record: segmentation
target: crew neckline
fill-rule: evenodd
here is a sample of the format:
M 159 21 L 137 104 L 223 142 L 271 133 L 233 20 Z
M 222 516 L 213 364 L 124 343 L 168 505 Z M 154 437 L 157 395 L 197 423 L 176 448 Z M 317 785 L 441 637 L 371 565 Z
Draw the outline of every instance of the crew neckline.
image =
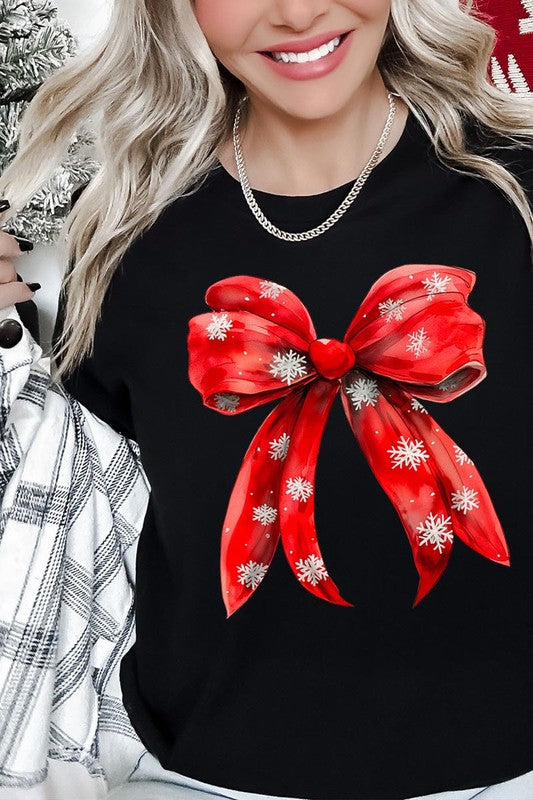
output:
M 355 180 L 355 178 L 340 185 L 319 193 L 307 195 L 285 195 L 268 192 L 251 187 L 261 209 L 266 216 L 278 222 L 313 222 L 322 218 L 324 214 L 331 214 L 349 191 Z M 368 184 L 387 183 L 392 174 L 403 164 L 406 154 L 416 141 L 417 133 L 427 135 L 409 107 L 403 130 L 393 149 L 384 156 L 373 168 L 355 202 L 360 207 L 364 205 L 366 194 L 364 190 Z M 218 160 L 215 169 L 224 183 L 224 187 L 233 192 L 237 192 L 242 202 L 241 208 L 247 215 L 251 213 L 243 193 L 240 181 L 227 171 L 223 164 Z

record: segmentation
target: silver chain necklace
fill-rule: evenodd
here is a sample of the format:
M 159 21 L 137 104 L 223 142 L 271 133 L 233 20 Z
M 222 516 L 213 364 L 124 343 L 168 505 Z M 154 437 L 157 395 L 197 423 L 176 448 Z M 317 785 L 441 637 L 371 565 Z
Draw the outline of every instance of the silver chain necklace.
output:
M 283 231 L 277 227 L 264 216 L 257 203 L 250 187 L 246 171 L 238 132 L 240 116 L 240 105 L 247 99 L 247 95 L 242 99 L 235 115 L 233 130 L 233 142 L 236 162 L 241 185 L 245 198 L 250 209 L 260 224 L 270 233 L 277 237 L 286 241 L 301 241 L 313 238 L 325 232 L 345 213 L 357 196 L 376 163 L 386 143 L 394 118 L 396 107 L 392 92 L 388 91 L 389 113 L 382 133 L 375 150 L 348 194 L 336 210 L 322 223 L 316 227 L 307 231 L 294 233 Z

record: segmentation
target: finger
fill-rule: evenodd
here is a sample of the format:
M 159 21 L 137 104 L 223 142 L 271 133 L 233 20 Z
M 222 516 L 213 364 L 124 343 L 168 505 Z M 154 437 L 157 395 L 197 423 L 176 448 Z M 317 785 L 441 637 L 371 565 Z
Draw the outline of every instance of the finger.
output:
M 8 259 L 21 256 L 23 252 L 15 236 L 4 231 L 0 231 L 0 259 L 7 258 Z
M 13 304 L 22 302 L 33 299 L 35 293 L 28 287 L 27 283 L 15 281 L 16 282 L 7 283 L 0 285 L 0 308 L 5 308 Z
M 17 275 L 16 266 L 14 262 L 10 260 L 4 258 L 0 258 L 0 284 L 12 282 L 17 280 Z

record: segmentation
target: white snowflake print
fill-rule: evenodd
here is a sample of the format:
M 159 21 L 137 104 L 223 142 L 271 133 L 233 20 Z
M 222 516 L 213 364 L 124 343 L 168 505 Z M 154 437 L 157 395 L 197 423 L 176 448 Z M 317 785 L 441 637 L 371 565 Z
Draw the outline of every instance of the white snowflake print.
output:
M 239 395 L 225 392 L 220 393 L 216 393 L 214 396 L 216 403 L 216 407 L 221 410 L 232 412 L 236 410 L 240 400 Z
M 447 391 L 456 388 L 458 384 L 458 381 L 452 377 L 449 377 L 438 384 L 438 389 L 441 391 Z
M 303 581 L 307 581 L 313 585 L 317 585 L 319 581 L 327 579 L 328 573 L 324 565 L 323 560 L 319 558 L 314 554 L 310 554 L 305 560 L 301 559 L 295 563 L 299 573 L 298 576 L 298 580 Z
M 237 569 L 240 574 L 238 578 L 239 582 L 247 587 L 255 590 L 263 579 L 269 566 L 261 562 L 257 562 L 250 559 L 247 564 L 242 564 L 237 566 Z
M 286 353 L 278 352 L 273 358 L 270 370 L 275 377 L 279 377 L 289 385 L 295 378 L 307 375 L 307 368 L 306 355 L 297 353 L 291 349 Z
M 422 279 L 422 284 L 424 284 L 426 288 L 428 299 L 432 300 L 434 295 L 438 293 L 443 293 L 448 291 L 447 284 L 451 281 L 451 277 L 446 275 L 442 277 L 439 272 L 434 271 L 432 276 L 429 278 Z
M 215 339 L 224 340 L 227 338 L 227 331 L 231 328 L 233 324 L 231 319 L 229 319 L 227 313 L 218 313 L 220 314 L 215 313 L 211 314 L 211 322 L 206 327 L 208 334 L 208 338 L 211 340 Z
M 386 322 L 390 322 L 393 320 L 401 320 L 405 311 L 404 301 L 400 298 L 393 300 L 392 298 L 388 298 L 387 300 L 378 304 L 381 316 L 386 315 Z
M 286 479 L 287 488 L 285 493 L 290 495 L 294 501 L 307 501 L 313 492 L 313 485 L 301 476 L 297 476 L 299 477 Z
M 422 405 L 418 399 L 413 397 L 411 400 L 411 407 L 413 410 L 420 411 L 420 413 L 428 413 L 424 406 Z
M 375 406 L 378 400 L 379 396 L 377 381 L 373 379 L 365 378 L 359 378 L 346 387 L 345 391 L 349 396 L 356 410 L 360 410 L 364 402 L 367 407 L 370 405 Z
M 286 288 L 284 286 L 269 280 L 261 280 L 260 282 L 261 292 L 259 296 L 261 298 L 266 297 L 276 299 Z
M 390 455 L 393 462 L 393 469 L 399 466 L 401 469 L 405 465 L 416 471 L 421 462 L 426 461 L 430 456 L 424 449 L 422 440 L 413 440 L 402 435 L 397 442 L 398 447 L 393 447 L 387 450 Z
M 473 508 L 479 508 L 478 495 L 477 491 L 463 485 L 460 490 L 451 494 L 452 508 L 462 511 L 465 514 Z
M 260 506 L 253 507 L 253 521 L 258 521 L 265 526 L 275 522 L 277 515 L 277 509 L 265 503 Z
M 271 458 L 285 460 L 287 456 L 290 442 L 290 436 L 285 432 L 279 437 L 269 442 L 270 447 L 269 454 Z
M 453 530 L 447 530 L 447 526 L 452 524 L 449 516 L 445 518 L 443 514 L 436 516 L 431 511 L 424 521 L 416 527 L 419 532 L 419 542 L 421 545 L 434 544 L 434 549 L 442 553 L 447 541 L 452 542 L 454 537 Z
M 455 451 L 455 457 L 457 462 L 462 466 L 465 462 L 472 464 L 473 462 L 467 455 L 458 445 L 454 444 L 453 446 Z
M 406 351 L 412 351 L 417 358 L 421 356 L 423 353 L 427 352 L 429 348 L 425 346 L 431 341 L 423 327 L 412 333 L 408 334 L 409 339 L 412 340 L 410 344 L 406 346 Z

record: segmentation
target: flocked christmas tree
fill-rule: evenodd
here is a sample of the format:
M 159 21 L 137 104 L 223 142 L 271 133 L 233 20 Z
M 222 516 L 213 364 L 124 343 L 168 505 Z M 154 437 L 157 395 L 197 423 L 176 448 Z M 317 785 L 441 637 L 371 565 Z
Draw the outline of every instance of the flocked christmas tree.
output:
M 50 0 L 0 0 L 0 174 L 13 159 L 17 150 L 21 117 L 40 85 L 57 69 L 76 53 L 79 43 L 63 21 L 57 18 L 57 10 Z M 73 189 L 93 176 L 99 165 L 91 153 L 95 138 L 90 131 L 81 128 L 71 141 L 64 161 L 59 165 L 46 183 L 30 199 L 24 208 L 9 220 L 9 232 L 27 237 L 35 243 L 53 243 L 58 239 L 64 220 L 70 209 L 70 199 Z

